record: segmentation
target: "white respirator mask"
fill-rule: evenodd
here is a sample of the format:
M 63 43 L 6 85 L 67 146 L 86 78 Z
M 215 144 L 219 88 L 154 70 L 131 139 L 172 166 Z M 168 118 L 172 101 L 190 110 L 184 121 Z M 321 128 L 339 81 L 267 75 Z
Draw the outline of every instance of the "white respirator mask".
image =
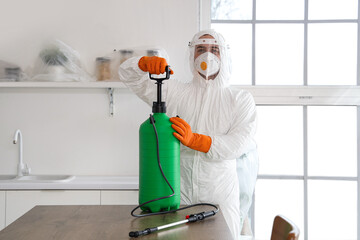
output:
M 195 60 L 194 64 L 197 71 L 202 74 L 207 78 L 217 73 L 220 69 L 220 60 L 217 56 L 212 53 L 208 52 L 207 52 L 198 56 Z

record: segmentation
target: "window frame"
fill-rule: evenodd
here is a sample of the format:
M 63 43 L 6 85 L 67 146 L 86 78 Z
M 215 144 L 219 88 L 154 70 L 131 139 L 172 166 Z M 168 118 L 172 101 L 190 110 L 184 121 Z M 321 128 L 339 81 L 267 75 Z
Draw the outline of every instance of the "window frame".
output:
M 211 20 L 211 0 L 198 0 L 199 13 L 198 26 L 198 30 L 209 29 L 212 23 L 239 24 L 252 24 L 252 85 L 232 85 L 231 87 L 235 89 L 243 89 L 249 91 L 254 97 L 256 105 L 261 106 L 277 106 L 286 105 L 303 107 L 304 161 L 304 174 L 299 176 L 293 175 L 269 175 L 259 174 L 257 179 L 296 179 L 303 180 L 304 186 L 304 228 L 303 233 L 304 239 L 308 239 L 308 180 L 324 180 L 353 181 L 357 181 L 357 239 L 360 239 L 360 0 L 358 0 L 358 14 L 357 19 L 308 20 L 308 4 L 309 0 L 304 0 L 304 20 L 256 20 L 256 0 L 252 0 L 253 4 L 251 20 Z M 318 176 L 308 176 L 308 135 L 307 120 L 308 106 L 356 106 L 357 116 L 356 122 L 357 126 L 357 177 Z M 356 85 L 308 85 L 307 73 L 308 59 L 308 23 L 357 23 L 357 56 Z M 266 86 L 260 85 L 256 85 L 255 67 L 255 58 L 256 24 L 265 24 L 267 23 L 276 24 L 291 23 L 304 24 L 304 38 L 303 85 L 293 85 L 289 86 L 279 85 L 272 85 Z M 250 211 L 254 220 L 254 201 Z M 254 221 L 251 222 L 253 232 L 255 233 L 255 228 Z M 256 195 L 253 199 L 255 202 Z

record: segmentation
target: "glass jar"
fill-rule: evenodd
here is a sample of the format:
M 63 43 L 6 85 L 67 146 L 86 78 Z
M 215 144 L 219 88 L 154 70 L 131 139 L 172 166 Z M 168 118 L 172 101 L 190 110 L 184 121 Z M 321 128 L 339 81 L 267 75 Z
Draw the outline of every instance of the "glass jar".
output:
M 20 80 L 21 70 L 19 67 L 8 67 L 6 68 L 5 69 L 5 79 L 9 80 L 10 81 L 18 81 Z
M 147 56 L 151 57 L 152 56 L 160 56 L 160 50 L 158 49 L 151 49 L 147 50 Z
M 96 58 L 96 77 L 98 81 L 110 80 L 111 78 L 111 59 L 106 57 L 100 57 Z
M 120 56 L 120 65 L 128 59 L 132 57 L 134 52 L 133 50 L 125 49 L 123 50 L 119 50 Z

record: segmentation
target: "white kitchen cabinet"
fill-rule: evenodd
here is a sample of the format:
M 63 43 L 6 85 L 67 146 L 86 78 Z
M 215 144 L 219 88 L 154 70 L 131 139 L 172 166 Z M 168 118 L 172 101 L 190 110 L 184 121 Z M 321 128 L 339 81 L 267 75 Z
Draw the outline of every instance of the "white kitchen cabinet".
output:
M 138 203 L 138 191 L 132 190 L 120 190 L 114 191 L 106 190 L 102 190 L 101 193 L 101 205 L 137 205 Z
M 28 191 L 6 191 L 6 216 L 5 225 L 7 226 L 18 218 L 37 205 L 100 205 L 100 191 L 92 191 L 59 190 L 41 190 L 35 191 L 32 190 Z
M 6 218 L 5 211 L 5 200 L 6 192 L 4 191 L 0 191 L 0 232 L 5 226 L 5 216 Z

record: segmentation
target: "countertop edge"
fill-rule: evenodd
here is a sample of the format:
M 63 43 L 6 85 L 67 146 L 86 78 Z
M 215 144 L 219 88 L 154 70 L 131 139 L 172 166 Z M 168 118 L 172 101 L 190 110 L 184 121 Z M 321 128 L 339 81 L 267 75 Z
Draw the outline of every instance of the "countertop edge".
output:
M 139 186 L 139 180 L 138 176 L 75 176 L 75 179 L 68 182 L 52 182 L 14 181 L 0 181 L 0 190 L 138 190 Z

